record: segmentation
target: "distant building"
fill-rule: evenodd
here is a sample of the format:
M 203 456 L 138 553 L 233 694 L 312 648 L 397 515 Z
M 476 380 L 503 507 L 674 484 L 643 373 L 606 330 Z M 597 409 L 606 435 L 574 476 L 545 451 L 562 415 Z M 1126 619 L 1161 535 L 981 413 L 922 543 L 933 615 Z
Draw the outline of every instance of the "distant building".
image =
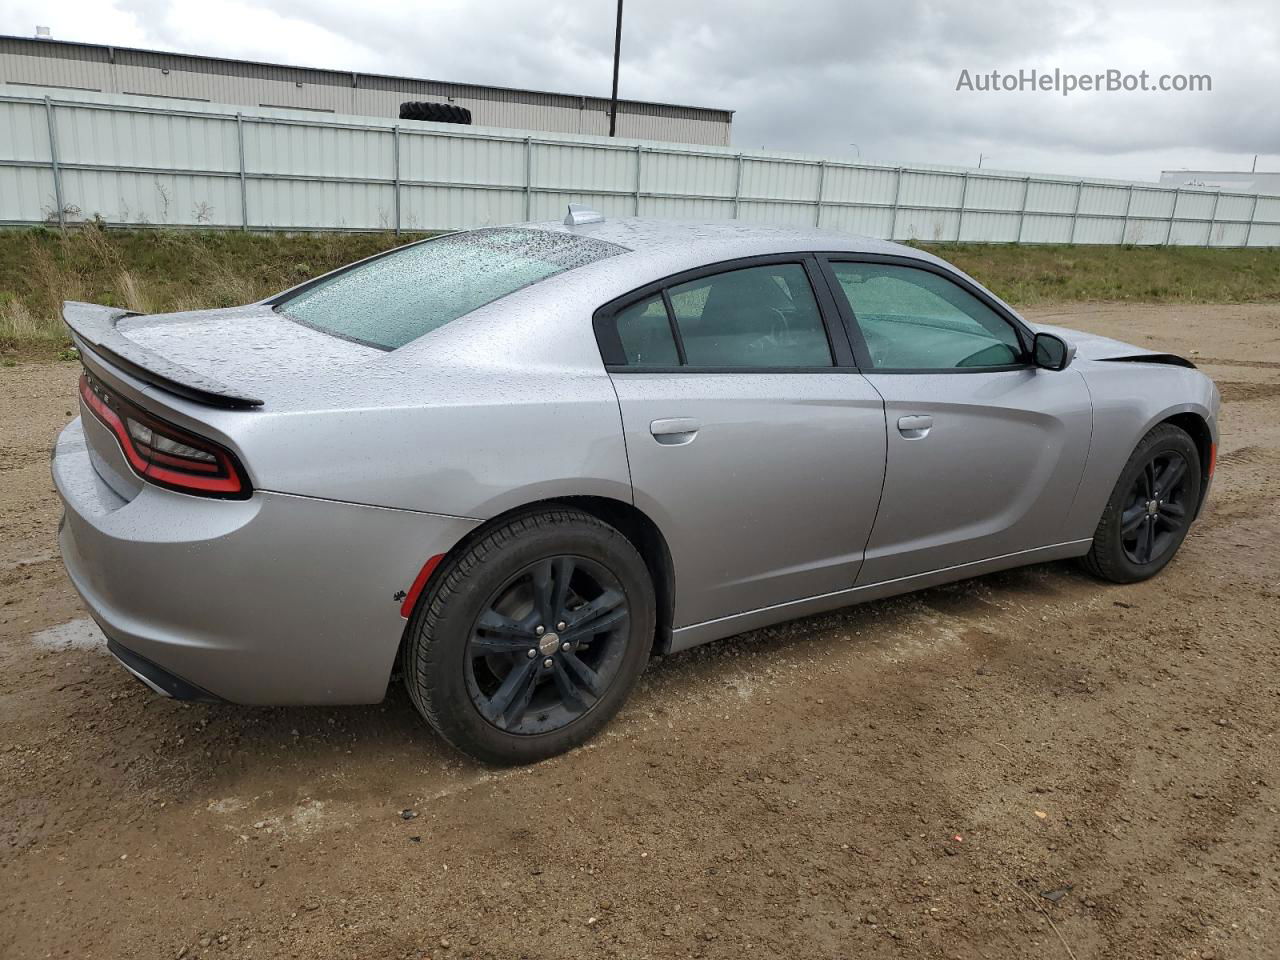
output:
M 1161 172 L 1160 184 L 1202 189 L 1217 189 L 1228 192 L 1251 194 L 1280 194 L 1280 172 L 1242 171 L 1168 170 Z
M 470 109 L 475 125 L 548 132 L 608 135 L 609 98 L 254 62 L 49 39 L 43 35 L 35 38 L 0 36 L 0 92 L 8 88 L 53 87 L 67 90 L 127 94 L 256 107 L 280 107 L 396 120 L 403 101 L 447 102 Z M 733 111 L 620 99 L 616 134 L 625 137 L 693 144 L 729 146 Z

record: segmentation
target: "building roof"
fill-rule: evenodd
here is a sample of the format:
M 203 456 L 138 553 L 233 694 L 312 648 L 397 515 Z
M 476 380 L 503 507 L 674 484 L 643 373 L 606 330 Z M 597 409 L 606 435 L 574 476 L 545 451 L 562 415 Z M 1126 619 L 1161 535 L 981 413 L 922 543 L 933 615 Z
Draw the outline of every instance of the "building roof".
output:
M 492 92 L 502 94 L 518 100 L 523 96 L 551 97 L 577 101 L 609 102 L 608 97 L 463 82 L 435 80 L 428 78 L 257 61 L 66 40 L 26 37 L 0 34 L 0 52 L 20 52 L 26 55 L 58 56 L 115 63 L 119 54 L 126 54 L 135 59 L 151 59 L 157 61 L 156 65 L 174 67 L 186 62 L 186 70 L 197 64 L 206 72 L 225 73 L 231 67 L 257 67 L 262 73 L 288 71 L 307 74 L 310 82 L 359 87 L 361 78 L 375 82 L 363 85 L 385 88 L 398 84 L 429 84 L 473 93 Z M 720 115 L 716 118 L 729 122 L 735 111 L 721 108 L 619 98 L 619 104 L 637 112 L 635 108 L 667 109 Z

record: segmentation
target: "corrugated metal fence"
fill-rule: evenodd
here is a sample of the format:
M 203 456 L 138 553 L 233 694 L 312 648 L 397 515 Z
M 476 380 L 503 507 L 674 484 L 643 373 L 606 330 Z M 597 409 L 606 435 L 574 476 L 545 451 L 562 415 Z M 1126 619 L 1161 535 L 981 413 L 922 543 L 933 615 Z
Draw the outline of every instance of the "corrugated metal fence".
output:
M 738 218 L 767 223 L 815 225 L 878 237 L 932 241 L 1280 246 L 1280 197 L 1112 181 L 916 166 L 893 167 L 773 153 L 563 135 L 525 135 L 514 131 L 402 121 L 394 125 L 355 117 L 317 118 L 298 111 L 264 109 L 230 112 L 225 108 L 86 93 L 73 100 L 55 96 L 0 95 L 0 224 L 72 223 L 97 217 L 110 224 L 282 230 L 415 230 L 451 228 L 559 217 L 568 201 L 588 203 L 608 215 L 711 219 Z

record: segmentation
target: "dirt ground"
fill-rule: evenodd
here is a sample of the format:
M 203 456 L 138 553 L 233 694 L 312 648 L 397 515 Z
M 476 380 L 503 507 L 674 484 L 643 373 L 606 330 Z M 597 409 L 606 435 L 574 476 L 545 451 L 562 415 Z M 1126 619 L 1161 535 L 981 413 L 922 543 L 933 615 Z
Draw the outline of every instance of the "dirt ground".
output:
M 653 664 L 625 713 L 588 748 L 523 770 L 489 770 L 456 756 L 433 737 L 397 686 L 380 706 L 334 709 L 263 709 L 179 704 L 156 697 L 107 658 L 54 555 L 58 505 L 48 476 L 48 446 L 73 407 L 75 364 L 29 364 L 0 370 L 0 602 L 0 957 L 623 957 L 1276 958 L 1280 946 L 1280 306 L 1093 306 L 1033 310 L 1031 316 L 1190 355 L 1218 380 L 1225 400 L 1221 454 L 1210 507 L 1169 569 L 1153 581 L 1123 588 L 1098 584 L 1068 563 L 1028 568 L 743 635 Z

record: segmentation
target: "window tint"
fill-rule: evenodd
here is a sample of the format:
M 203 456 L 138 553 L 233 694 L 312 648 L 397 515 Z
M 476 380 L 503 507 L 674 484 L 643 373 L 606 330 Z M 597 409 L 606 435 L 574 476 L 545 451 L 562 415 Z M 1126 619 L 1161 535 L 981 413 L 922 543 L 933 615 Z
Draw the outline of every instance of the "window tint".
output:
M 662 296 L 658 295 L 631 306 L 619 312 L 616 317 L 617 331 L 628 365 L 645 366 L 679 366 L 678 352 Z
M 1011 365 L 1023 361 L 1023 350 L 1013 326 L 971 294 L 942 276 L 915 268 L 873 263 L 832 263 L 840 287 L 851 306 L 875 367 L 890 369 L 947 369 Z
M 389 349 L 397 348 L 463 315 L 539 280 L 626 251 L 622 246 L 583 236 L 519 228 L 490 228 L 454 234 L 410 246 L 352 268 L 278 303 L 277 310 L 290 318 L 335 335 Z
M 668 291 L 688 365 L 708 367 L 825 367 L 833 364 L 824 326 L 803 266 L 797 264 L 778 264 L 730 271 L 672 287 Z

